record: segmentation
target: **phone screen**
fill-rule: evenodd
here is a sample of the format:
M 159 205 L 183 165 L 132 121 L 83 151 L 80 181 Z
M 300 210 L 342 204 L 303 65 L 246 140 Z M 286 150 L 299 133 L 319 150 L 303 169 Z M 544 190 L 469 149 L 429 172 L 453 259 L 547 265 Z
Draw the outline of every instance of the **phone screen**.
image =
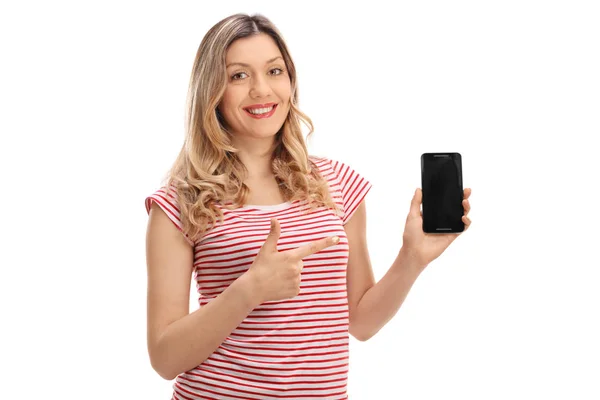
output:
M 423 231 L 427 233 L 448 233 L 461 232 L 465 229 L 462 219 L 464 212 L 462 204 L 463 197 L 462 176 L 462 159 L 460 153 L 424 153 L 421 157 L 422 193 Z

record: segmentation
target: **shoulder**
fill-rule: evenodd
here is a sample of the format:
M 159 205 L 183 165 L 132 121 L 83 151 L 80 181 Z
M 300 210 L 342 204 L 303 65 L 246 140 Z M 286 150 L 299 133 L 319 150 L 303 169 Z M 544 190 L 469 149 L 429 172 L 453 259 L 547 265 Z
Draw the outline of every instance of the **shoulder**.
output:
M 344 162 L 328 158 L 318 158 L 315 164 L 321 170 L 323 175 L 329 182 L 332 190 L 341 203 L 343 212 L 342 221 L 344 225 L 349 221 L 360 205 L 372 186 L 369 180 L 353 169 L 351 166 Z
M 320 156 L 312 155 L 309 156 L 309 161 L 318 168 L 320 169 L 329 165 L 330 165 L 331 160 L 329 158 Z
M 146 211 L 149 213 L 152 203 L 156 203 L 164 210 L 168 213 L 179 218 L 180 214 L 179 206 L 178 202 L 176 189 L 174 185 L 169 186 L 163 186 L 159 188 L 145 198 L 145 203 Z
M 311 162 L 325 178 L 336 176 L 336 179 L 341 167 L 343 164 L 336 160 L 327 157 L 311 155 L 309 158 Z
M 347 181 L 350 179 L 355 179 L 360 175 L 348 164 L 340 160 L 327 157 L 315 156 L 309 156 L 309 158 L 318 169 L 323 177 L 332 183 L 342 183 Z
M 153 204 L 156 204 L 164 213 L 176 228 L 184 235 L 186 240 L 189 244 L 193 245 L 194 243 L 187 234 L 184 233 L 184 226 L 178 201 L 176 187 L 172 184 L 168 186 L 163 186 L 156 190 L 145 198 L 145 206 L 147 214 L 150 214 Z
M 316 169 L 319 175 L 328 183 L 330 187 L 336 187 L 339 183 L 338 174 L 335 168 L 334 169 L 335 162 L 331 159 L 327 157 L 317 156 L 312 155 L 308 157 L 311 164 L 311 167 Z

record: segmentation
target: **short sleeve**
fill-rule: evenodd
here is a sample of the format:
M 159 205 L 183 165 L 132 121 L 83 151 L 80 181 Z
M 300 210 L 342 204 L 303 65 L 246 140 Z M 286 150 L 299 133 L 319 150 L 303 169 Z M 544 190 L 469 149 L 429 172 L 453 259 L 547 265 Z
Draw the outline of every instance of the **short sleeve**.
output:
M 333 160 L 329 160 L 330 162 L 336 177 L 337 185 L 341 193 L 342 208 L 343 212 L 342 221 L 344 225 L 348 222 L 373 185 L 359 173 L 349 166 L 341 162 Z
M 165 213 L 177 228 L 185 237 L 185 238 L 190 245 L 194 246 L 194 243 L 187 234 L 183 233 L 183 226 L 180 215 L 176 194 L 175 190 L 170 190 L 168 194 L 166 187 L 164 187 L 159 189 L 145 199 L 145 208 L 148 215 L 150 212 L 152 202 L 155 202 Z

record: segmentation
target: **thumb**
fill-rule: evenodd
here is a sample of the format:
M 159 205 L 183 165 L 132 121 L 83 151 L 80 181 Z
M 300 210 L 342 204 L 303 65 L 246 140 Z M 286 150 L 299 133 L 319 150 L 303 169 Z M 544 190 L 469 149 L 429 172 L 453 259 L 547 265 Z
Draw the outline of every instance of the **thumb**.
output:
M 410 217 L 420 217 L 420 208 L 422 200 L 422 191 L 419 187 L 415 191 L 414 195 L 411 202 L 409 214 Z
M 277 243 L 280 237 L 280 225 L 277 219 L 273 218 L 271 220 L 271 226 L 269 234 L 262 247 L 266 252 L 277 252 Z

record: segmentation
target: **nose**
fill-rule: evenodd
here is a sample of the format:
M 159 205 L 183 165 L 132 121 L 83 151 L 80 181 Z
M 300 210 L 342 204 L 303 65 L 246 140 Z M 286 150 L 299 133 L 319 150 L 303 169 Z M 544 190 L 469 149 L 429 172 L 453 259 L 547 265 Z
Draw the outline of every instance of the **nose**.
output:
M 251 85 L 249 93 L 251 97 L 256 98 L 265 97 L 270 94 L 271 90 L 270 86 L 265 77 L 260 76 L 252 78 Z

